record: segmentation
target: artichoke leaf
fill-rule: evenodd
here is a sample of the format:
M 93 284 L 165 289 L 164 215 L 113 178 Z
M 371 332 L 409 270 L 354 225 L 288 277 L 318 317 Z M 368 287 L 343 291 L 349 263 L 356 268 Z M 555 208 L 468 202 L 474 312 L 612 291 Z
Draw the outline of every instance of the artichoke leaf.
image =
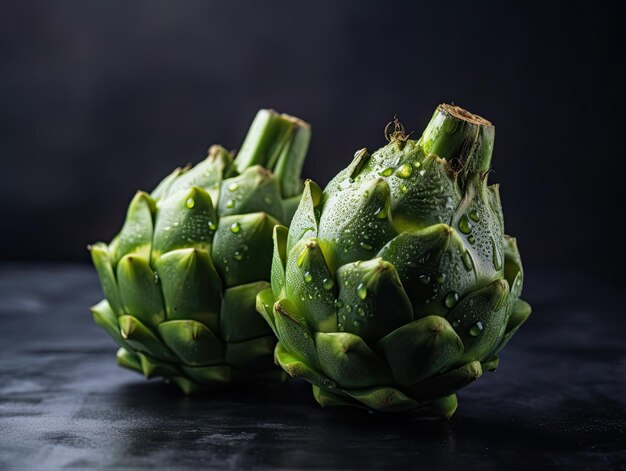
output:
M 163 297 L 154 272 L 146 259 L 141 254 L 126 254 L 119 262 L 117 268 L 117 279 L 124 312 L 133 316 L 153 328 L 165 319 L 165 313 Z
M 397 389 L 392 387 L 376 387 L 372 388 L 359 390 L 343 390 L 346 394 L 373 410 L 387 412 L 408 412 L 413 411 L 419 408 L 421 404 Z
M 183 173 L 189 169 L 178 167 L 168 175 L 160 182 L 157 185 L 150 194 L 153 200 L 157 202 L 168 194 L 169 189 L 175 180 Z
M 204 324 L 213 331 L 217 332 L 221 298 L 221 283 L 207 251 L 191 248 L 171 251 L 163 255 L 156 261 L 155 266 L 164 297 L 167 316 L 168 320 L 179 319 L 190 319 L 198 321 Z
M 411 303 L 415 316 L 442 315 L 449 311 L 454 301 L 476 288 L 476 279 L 471 260 L 466 260 L 467 252 L 464 242 L 456 231 L 448 224 L 439 224 L 413 232 L 404 232 L 393 239 L 378 253 L 382 258 L 395 266 Z
M 168 376 L 167 379 L 175 384 L 186 394 L 193 394 L 201 392 L 205 392 L 214 389 L 214 385 L 210 384 L 201 384 L 187 377 L 183 376 Z
M 410 395 L 418 401 L 427 401 L 450 395 L 456 391 L 476 380 L 482 375 L 482 368 L 480 362 L 474 361 L 442 374 L 430 377 L 408 388 Z
M 198 383 L 211 385 L 228 383 L 232 377 L 232 371 L 230 367 L 226 365 L 204 366 L 186 366 L 184 365 L 180 367 L 188 376 Z
M 224 180 L 221 187 L 221 198 L 219 203 L 218 212 L 221 217 L 225 216 L 258 212 L 266 212 L 281 222 L 284 218 L 281 191 L 277 178 L 268 170 L 258 165 L 246 169 L 243 173 L 235 177 Z
M 391 383 L 391 373 L 387 367 L 359 336 L 347 332 L 330 333 L 316 332 L 315 337 L 315 344 L 317 348 L 321 370 L 339 385 L 342 389 L 369 388 Z
M 304 318 L 311 331 L 332 332 L 337 330 L 337 318 L 335 305 L 336 293 L 335 281 L 332 274 L 327 265 L 317 239 L 302 239 L 290 252 L 287 262 L 285 285 L 285 295 L 296 307 L 300 316 Z
M 267 335 L 271 333 L 270 329 L 265 321 L 256 310 L 256 298 L 258 293 L 263 290 L 269 288 L 269 283 L 265 281 L 256 282 L 229 288 L 224 291 L 219 320 L 219 334 L 222 340 L 226 342 L 240 342 Z
M 214 264 L 226 287 L 230 287 L 262 280 L 269 281 L 269 268 L 272 262 L 272 235 L 274 226 L 279 224 L 278 220 L 263 212 L 239 215 L 221 217 L 214 239 L 212 250 L 212 256 Z
M 194 186 L 201 188 L 206 192 L 210 194 L 212 200 L 216 206 L 220 196 L 219 192 L 222 179 L 230 173 L 231 166 L 233 159 L 232 153 L 217 144 L 209 148 L 208 155 L 206 159 L 191 168 L 186 168 L 181 171 L 179 176 L 167 187 L 167 191 L 164 191 L 163 197 L 168 197 L 183 190 L 187 190 Z
M 143 373 L 140 357 L 128 349 L 122 347 L 117 350 L 116 354 L 116 358 L 117 364 L 128 369 Z
M 129 206 L 124 224 L 118 236 L 117 253 L 113 255 L 115 261 L 119 261 L 125 254 L 135 253 L 146 259 L 150 259 L 150 254 L 153 230 L 153 220 L 156 209 L 156 203 L 146 192 L 138 191 L 132 200 Z
M 156 219 L 156 223 L 152 246 L 152 259 L 153 263 L 163 254 L 173 250 L 187 248 L 195 248 L 201 250 L 209 250 L 212 235 L 217 225 L 217 218 L 211 198 L 207 192 L 199 187 L 192 187 L 176 193 L 160 202 Z
M 524 322 L 526 322 L 532 311 L 531 305 L 524 301 L 519 299 L 514 301 L 505 331 L 504 335 L 501 341 L 494 350 L 494 354 L 499 352 L 510 340 Z
M 226 344 L 225 362 L 235 368 L 251 370 L 259 369 L 265 366 L 268 360 L 271 361 L 276 343 L 275 337 L 271 335 L 264 336 L 240 342 L 230 342 Z
M 395 267 L 390 263 L 378 258 L 370 260 L 343 265 L 337 272 L 337 282 L 339 286 L 338 305 L 337 313 L 339 330 L 352 333 L 360 337 L 369 345 L 374 345 L 378 340 L 399 327 L 413 320 L 413 312 L 408 298 L 400 281 Z
M 306 380 L 312 384 L 317 385 L 327 390 L 334 390 L 337 388 L 337 384 L 329 378 L 323 375 L 303 361 L 286 350 L 281 341 L 279 341 L 276 346 L 274 353 L 275 363 L 279 366 L 292 377 L 300 377 Z
M 128 315 L 123 315 L 118 318 L 119 322 L 120 330 L 121 335 L 129 346 L 138 353 L 145 353 L 158 359 L 169 362 L 175 362 L 177 358 L 162 342 L 160 338 L 148 327 L 135 317 Z
M 96 324 L 106 331 L 116 342 L 120 347 L 127 347 L 127 344 L 121 335 L 118 321 L 118 317 L 113 311 L 107 300 L 103 300 L 96 305 L 91 307 L 92 316 Z
M 224 355 L 224 346 L 218 337 L 206 326 L 199 321 L 189 320 L 172 320 L 161 323 L 158 327 L 158 331 L 162 338 L 164 343 L 176 354 L 183 364 L 192 366 L 213 365 L 221 362 Z
M 180 370 L 172 363 L 164 362 L 145 353 L 137 352 L 136 355 L 140 364 L 140 372 L 143 373 L 146 378 L 150 378 L 162 376 L 163 377 L 172 377 L 181 374 Z M 118 357 L 118 363 L 119 361 L 119 355 Z
M 366 409 L 366 406 L 339 391 L 335 392 L 331 392 L 314 384 L 312 386 L 312 390 L 314 398 L 322 407 L 341 406 L 348 406 Z
M 274 319 L 278 338 L 285 350 L 289 352 L 295 357 L 305 362 L 314 368 L 318 366 L 317 353 L 313 336 L 308 327 L 305 320 L 301 317 L 294 305 L 287 299 L 281 299 L 274 304 L 273 309 Z
M 123 312 L 121 300 L 115 274 L 108 251 L 106 244 L 102 243 L 97 243 L 89 247 L 93 262 L 97 272 L 104 295 L 115 315 L 121 315 Z
M 406 324 L 387 335 L 378 342 L 377 349 L 390 367 L 395 381 L 402 386 L 409 386 L 458 364 L 463 355 L 463 343 L 445 318 L 433 315 Z
M 273 311 L 273 306 L 276 298 L 274 296 L 271 289 L 268 288 L 261 291 L 257 294 L 256 303 L 256 309 L 258 313 L 262 316 L 271 328 L 275 335 L 277 336 L 277 331 Z
M 463 360 L 469 362 L 474 360 L 483 361 L 492 356 L 494 348 L 501 342 L 507 323 L 507 300 L 509 292 L 508 283 L 504 279 L 496 281 L 485 287 L 472 292 L 460 301 L 446 317 L 462 341 L 465 349 Z
M 294 214 L 289 230 L 287 241 L 286 253 L 290 253 L 293 248 L 298 241 L 304 238 L 317 237 L 319 217 L 318 215 L 319 207 L 322 201 L 322 191 L 318 185 L 311 180 L 306 180 L 304 190 L 299 205 Z
M 285 284 L 285 269 L 287 257 L 286 251 L 288 230 L 285 226 L 279 225 L 275 225 L 273 231 L 273 254 L 271 270 L 270 274 L 272 290 L 275 299 L 282 297 L 280 294 Z
M 389 186 L 381 176 L 364 182 L 358 186 L 356 182 L 348 185 L 345 189 L 334 194 L 329 194 L 320 219 L 318 238 L 322 241 L 327 263 L 332 271 L 345 264 L 359 260 L 367 260 L 373 256 L 396 234 L 391 223 L 390 196 Z

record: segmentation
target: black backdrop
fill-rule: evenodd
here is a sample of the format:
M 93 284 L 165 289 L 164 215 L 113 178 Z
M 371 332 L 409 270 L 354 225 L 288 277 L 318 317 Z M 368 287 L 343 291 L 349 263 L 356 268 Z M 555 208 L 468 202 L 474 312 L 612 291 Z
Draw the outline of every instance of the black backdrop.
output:
M 119 228 L 129 199 L 137 188 L 149 189 L 175 166 L 203 159 L 207 146 L 217 142 L 237 148 L 257 108 L 270 107 L 297 115 L 313 124 L 313 143 L 303 174 L 323 185 L 350 161 L 355 149 L 365 146 L 372 150 L 384 144 L 383 128 L 395 113 L 418 135 L 439 102 L 452 101 L 493 121 L 497 128 L 493 180 L 501 182 L 507 229 L 518 237 L 527 269 L 578 268 L 608 275 L 620 269 L 619 226 L 624 215 L 621 203 L 622 142 L 621 83 L 614 62 L 622 58 L 617 12 L 596 1 L 544 2 L 288 2 L 126 1 L 94 0 L 3 2 L 0 11 L 0 260 L 88 261 L 85 245 L 95 240 L 109 240 Z

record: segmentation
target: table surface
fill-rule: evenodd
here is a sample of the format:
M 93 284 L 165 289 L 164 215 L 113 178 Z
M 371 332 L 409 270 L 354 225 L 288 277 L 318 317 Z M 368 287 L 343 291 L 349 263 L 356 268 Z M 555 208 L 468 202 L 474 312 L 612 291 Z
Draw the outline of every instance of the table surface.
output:
M 91 267 L 71 265 L 0 265 L 0 469 L 43 469 L 145 468 L 268 469 L 395 469 L 407 467 L 442 468 L 519 469 L 547 465 L 567 468 L 626 468 L 626 318 L 620 292 L 576 274 L 528 274 L 526 297 L 534 306 L 534 314 L 502 353 L 499 371 L 490 373 L 459 393 L 460 407 L 451 421 L 427 420 L 348 409 L 319 408 L 312 398 L 308 384 L 297 382 L 248 385 L 244 390 L 222 392 L 209 397 L 186 397 L 160 380 L 147 381 L 139 375 L 115 366 L 113 341 L 92 322 L 88 307 L 100 299 L 100 289 Z

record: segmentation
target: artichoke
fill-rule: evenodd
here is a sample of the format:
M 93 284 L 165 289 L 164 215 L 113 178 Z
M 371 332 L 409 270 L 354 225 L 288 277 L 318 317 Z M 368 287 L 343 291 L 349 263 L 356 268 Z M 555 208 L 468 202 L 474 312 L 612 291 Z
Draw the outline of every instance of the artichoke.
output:
M 256 293 L 268 287 L 272 256 L 272 228 L 280 222 L 288 224 L 298 204 L 303 187 L 300 174 L 310 139 L 310 127 L 299 119 L 269 110 L 261 110 L 256 116 L 236 158 L 221 146 L 212 146 L 206 159 L 192 168 L 177 169 L 163 180 L 151 194 L 139 191 L 131 201 L 122 230 L 109 245 L 97 243 L 89 247 L 106 299 L 92 308 L 94 320 L 118 342 L 117 362 L 121 365 L 142 373 L 147 377 L 159 376 L 175 383 L 186 393 L 204 390 L 233 381 L 263 377 L 279 370 L 272 363 L 272 353 L 277 340 L 255 309 Z
M 289 227 L 275 227 L 271 287 L 259 292 L 256 305 L 278 338 L 274 360 L 293 377 L 302 377 L 312 384 L 314 397 L 321 405 L 352 405 L 379 411 L 395 411 L 450 418 L 458 406 L 455 392 L 498 366 L 498 353 L 530 314 L 530 305 L 519 299 L 524 275 L 515 239 L 505 235 L 498 185 L 487 185 L 495 131 L 492 123 L 457 106 L 439 105 L 420 140 L 410 140 L 398 120 L 386 134 L 389 144 L 370 155 L 366 149 L 357 151 L 351 164 L 339 173 L 323 191 L 314 183 L 307 180 L 300 204 Z

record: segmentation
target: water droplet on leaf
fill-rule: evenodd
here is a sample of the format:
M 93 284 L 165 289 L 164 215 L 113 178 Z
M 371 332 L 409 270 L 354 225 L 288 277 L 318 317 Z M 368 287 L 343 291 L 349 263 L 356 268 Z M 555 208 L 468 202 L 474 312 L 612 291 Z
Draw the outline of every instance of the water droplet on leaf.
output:
M 470 233 L 472 229 L 471 224 L 467 216 L 463 215 L 460 219 L 458 225 L 460 231 L 465 234 L 469 234 Z
M 469 333 L 471 336 L 476 337 L 483 331 L 483 327 L 482 322 L 478 321 L 470 328 Z
M 396 175 L 401 178 L 405 179 L 410 177 L 412 173 L 413 170 L 410 164 L 406 163 L 405 163 L 399 167 L 396 171 Z
M 430 276 L 423 274 L 421 275 L 419 275 L 418 280 L 423 284 L 428 284 L 430 281 Z
M 451 292 L 447 293 L 444 299 L 444 304 L 447 308 L 451 308 L 455 306 L 457 303 L 459 299 L 459 295 L 458 293 L 454 291 L 449 291 Z

